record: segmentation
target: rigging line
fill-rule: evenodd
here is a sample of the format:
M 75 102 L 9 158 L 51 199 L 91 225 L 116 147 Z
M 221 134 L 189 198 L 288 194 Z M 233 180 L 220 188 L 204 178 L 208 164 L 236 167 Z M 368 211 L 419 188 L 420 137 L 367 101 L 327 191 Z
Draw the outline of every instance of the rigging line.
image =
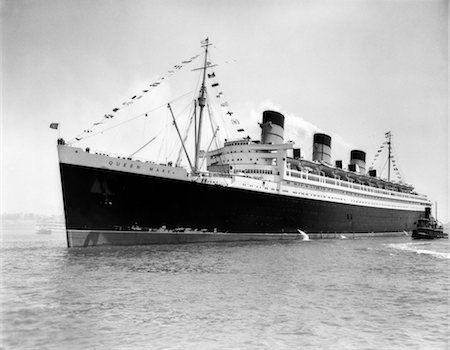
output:
M 213 111 L 211 107 L 209 96 L 207 96 L 207 104 L 208 112 L 210 120 L 211 128 L 214 136 L 219 130 L 219 126 L 217 122 L 217 129 L 216 126 L 214 124 L 215 119 L 214 118 Z M 219 144 L 218 141 L 216 137 L 213 137 L 214 142 L 215 140 L 216 148 L 219 148 Z M 212 141 L 211 142 L 212 144 Z
M 215 129 L 213 117 L 213 113 L 212 112 L 210 103 L 207 103 L 208 113 L 210 122 L 211 129 L 214 134 Z M 208 95 L 205 97 L 207 98 L 207 102 L 209 101 Z
M 195 86 L 195 90 L 193 98 L 195 99 L 196 94 L 199 89 L 200 83 L 202 76 L 201 72 L 200 74 L 199 72 L 197 82 Z
M 147 118 L 144 118 L 143 121 L 142 133 L 141 138 L 144 138 L 145 137 L 145 133 L 147 121 Z
M 155 89 L 161 84 L 167 81 L 171 76 L 175 75 L 184 67 L 188 64 L 200 57 L 200 54 L 196 54 L 198 55 L 192 56 L 190 60 L 181 61 L 182 65 L 178 64 L 172 66 L 172 68 L 167 71 L 163 74 L 160 74 L 154 83 L 148 85 L 145 90 L 140 90 L 143 92 L 138 92 L 135 96 L 130 99 L 134 100 L 136 97 L 138 98 L 134 101 L 126 100 L 128 101 L 123 102 L 121 107 L 113 110 L 114 113 L 120 110 L 121 111 L 130 107 L 135 102 L 142 97 L 144 97 L 144 93 L 151 92 Z M 138 97 L 136 96 L 141 95 Z
M 157 138 L 157 136 L 154 136 L 151 140 L 146 143 L 136 151 L 129 156 L 128 158 L 134 157 L 133 156 L 144 148 Z
M 385 169 L 388 162 L 388 159 L 386 159 L 383 167 L 380 173 L 380 179 L 382 175 L 384 170 Z
M 150 92 L 158 87 L 153 85 L 156 83 L 150 84 L 150 88 L 147 88 L 147 90 L 143 90 L 142 89 L 143 93 L 136 93 L 136 95 L 131 99 L 138 98 L 134 101 L 127 101 L 123 103 L 121 107 L 113 110 L 113 114 L 120 110 L 121 111 L 122 111 L 129 108 L 135 102 L 142 97 L 144 97 L 145 92 Z M 167 81 L 173 74 L 169 74 L 165 73 L 167 74 L 161 75 L 156 79 L 157 85 L 163 83 L 163 80 Z M 178 68 L 176 68 L 175 74 L 181 70 L 185 64 L 188 64 L 195 60 L 199 55 L 196 56 L 192 56 L 196 58 L 193 58 L 187 63 L 183 61 L 182 63 L 184 63 Z M 104 119 L 103 119 L 98 122 L 95 122 L 91 128 L 94 128 L 100 124 L 103 124 Z M 113 118 L 116 115 L 106 114 L 104 115 L 106 116 L 110 115 L 110 118 L 107 117 L 107 119 Z M 136 96 L 140 94 L 139 98 Z M 173 66 L 176 67 L 177 65 Z
M 379 151 L 382 151 L 382 147 L 381 145 L 377 150 L 373 157 L 372 163 L 371 163 L 372 165 L 370 166 L 374 166 L 378 159 L 380 158 L 379 155 L 383 153 Z M 385 143 L 381 144 L 383 145 Z
M 167 134 L 168 115 L 168 111 L 166 111 L 165 119 L 164 124 L 160 132 L 162 135 L 162 140 L 159 149 L 157 158 L 158 162 L 163 162 L 162 156 L 164 152 L 165 144 L 167 143 L 167 139 L 165 135 Z
M 211 147 L 213 142 L 216 138 L 216 135 L 219 130 L 219 129 L 218 125 L 214 132 L 211 140 L 207 149 L 205 153 L 206 154 L 208 153 Z M 202 168 L 204 163 L 206 159 L 206 157 L 203 157 L 200 167 L 200 169 Z
M 199 88 L 201 77 L 202 77 L 201 74 L 198 74 L 198 77 L 197 82 L 195 85 L 191 99 L 191 101 L 196 101 L 197 100 L 196 95 L 198 90 L 199 92 Z M 195 104 L 193 106 L 194 120 L 196 117 L 196 108 Z M 196 136 L 197 131 L 195 128 L 194 134 L 195 132 L 194 143 L 194 148 L 195 146 L 197 135 Z M 196 129 L 196 126 L 195 127 Z
M 224 126 L 226 137 L 228 140 L 229 136 L 228 130 L 227 126 L 228 124 L 225 120 L 223 112 L 224 109 L 221 107 L 224 107 L 221 102 L 220 108 L 219 106 L 221 120 Z M 229 111 L 230 109 L 228 101 L 225 101 L 224 99 L 224 102 L 228 108 Z M 220 94 L 215 97 L 218 97 L 219 95 L 223 97 L 224 95 L 223 96 L 222 92 L 217 92 L 214 94 Z M 217 82 L 217 78 L 215 81 Z M 217 90 L 219 90 L 218 88 Z
M 189 135 L 190 129 L 191 129 L 195 114 L 194 113 L 194 104 L 192 104 L 190 112 L 191 118 L 190 118 L 188 126 L 187 126 L 185 135 L 183 139 L 183 143 L 186 144 L 187 139 Z M 175 164 L 178 166 L 181 161 L 182 154 L 183 150 L 183 145 L 181 145 Z
M 167 105 L 167 103 L 165 103 L 152 109 L 148 111 L 142 113 L 136 116 L 126 120 L 120 123 L 110 127 L 103 130 L 99 130 L 97 133 L 81 138 L 83 139 L 87 139 L 92 137 L 103 133 L 127 123 L 132 121 L 145 115 L 153 112 Z M 172 103 L 182 98 L 191 93 L 192 93 L 192 90 L 170 101 L 169 103 Z M 76 139 L 82 136 L 85 132 L 84 132 L 74 138 Z M 68 143 L 69 145 L 74 142 L 74 139 L 71 139 Z M 81 140 L 76 140 L 79 141 Z
M 230 56 L 229 55 L 228 53 L 224 54 L 229 56 L 228 57 L 227 59 L 226 56 L 224 60 L 222 60 L 222 62 L 228 64 L 235 63 L 239 62 L 236 59 Z M 220 52 L 224 53 L 224 49 L 223 51 L 220 46 L 218 46 L 215 44 L 212 45 L 212 46 L 215 50 L 213 51 L 220 53 Z M 229 50 L 233 53 L 238 52 L 237 51 L 236 49 L 235 52 L 233 50 Z
M 165 136 L 164 149 L 164 163 L 167 163 L 168 156 L 168 152 L 169 134 L 170 134 L 169 132 L 170 126 L 169 113 L 170 112 L 166 111 L 166 121 Z
M 191 119 L 189 121 L 188 128 L 187 126 L 185 137 L 183 138 L 183 142 L 186 142 L 193 119 L 193 118 L 197 117 L 191 113 L 195 113 L 195 107 L 190 103 L 189 102 L 188 107 L 190 104 L 191 108 L 191 111 L 190 109 L 189 115 L 191 115 Z M 199 88 L 201 78 L 201 74 L 198 74 L 197 84 L 196 82 L 195 87 L 192 91 L 191 89 L 192 95 L 191 99 L 192 101 L 196 100 L 196 94 Z M 181 162 L 182 152 L 183 151 L 182 147 L 180 147 L 176 163 L 174 164 L 178 164 Z
M 212 145 L 213 141 L 215 142 L 216 148 L 219 148 L 219 146 L 217 138 L 217 132 L 219 131 L 219 127 L 218 123 L 216 127 L 214 124 L 214 119 L 213 112 L 212 112 L 210 104 L 208 103 L 207 105 L 209 117 L 210 119 L 210 123 L 213 135 L 211 142 L 208 148 L 208 152 L 209 150 L 209 149 Z
M 195 113 L 195 106 L 191 104 L 191 109 L 190 113 L 191 117 L 189 124 L 187 128 L 185 137 L 183 138 L 183 142 L 185 142 L 185 144 L 188 137 L 190 129 L 192 125 L 192 121 L 196 118 Z M 193 91 L 192 89 L 192 95 L 191 100 L 195 100 L 196 98 L 196 94 L 199 88 L 201 78 L 201 74 L 198 74 L 198 78 Z M 178 166 L 181 161 L 182 154 L 183 150 L 181 146 L 179 152 L 175 165 L 176 163 Z
M 208 148 L 208 153 L 213 141 L 215 141 L 216 145 L 216 149 L 222 148 L 217 139 L 217 135 L 216 135 L 219 130 L 220 130 L 218 125 L 217 128 L 215 131 L 213 129 L 213 138 L 212 138 L 210 146 Z M 212 113 L 211 108 L 210 100 L 208 98 L 207 100 L 207 104 L 209 113 L 211 118 Z M 223 158 L 223 156 L 220 152 L 219 157 L 219 159 L 221 164 L 224 164 L 225 162 Z M 212 124 L 212 121 L 211 122 Z M 225 126 L 226 128 L 226 125 Z
M 184 144 L 176 122 L 176 120 L 172 110 L 170 104 L 168 104 L 168 110 L 169 110 L 173 120 L 173 125 L 174 125 L 180 140 L 182 143 L 183 148 L 185 152 L 185 154 L 189 163 L 190 168 L 193 173 L 194 171 L 194 167 L 193 167 L 187 151 Z
M 396 150 L 391 143 L 391 148 L 394 158 L 393 156 L 393 160 L 395 160 L 395 168 L 397 168 L 397 170 L 394 169 L 394 171 L 396 171 L 398 175 L 399 178 L 400 176 L 400 181 L 404 182 L 404 179 L 401 172 L 400 173 L 400 168 L 398 160 L 398 156 L 397 155 Z
M 182 111 L 177 113 L 179 115 L 184 113 L 188 107 L 191 107 L 192 109 L 192 104 L 190 100 L 189 103 L 184 107 Z
M 222 108 L 219 107 L 219 111 L 218 113 L 220 117 L 223 127 L 223 128 L 225 131 L 226 140 L 227 139 L 229 139 L 229 133 L 228 135 L 227 125 L 226 121 L 222 112 Z M 208 97 L 208 103 L 213 110 L 213 104 L 212 106 L 211 101 Z
M 191 107 L 191 110 L 190 110 L 188 115 L 191 115 L 191 112 L 193 107 L 191 102 L 189 102 L 183 109 L 182 111 L 177 114 L 181 115 L 185 112 L 188 107 Z M 186 126 L 184 129 L 184 130 L 188 130 L 188 127 L 189 129 L 192 122 L 192 119 L 191 121 L 187 120 Z M 176 148 L 175 144 L 172 148 L 172 150 L 169 155 L 169 159 L 175 151 L 175 146 Z M 183 137 L 183 142 L 186 142 L 187 134 L 186 135 L 184 139 Z M 180 149 L 180 154 L 182 150 L 183 149 Z M 181 155 L 177 156 L 180 157 L 180 156 Z M 175 125 L 174 123 L 173 125 Z M 178 161 L 178 158 L 177 159 Z
M 126 120 L 109 128 L 100 131 L 95 134 L 91 135 L 85 138 L 88 138 L 110 130 L 115 128 L 132 121 L 145 115 L 153 112 L 165 106 L 167 104 L 163 104 L 161 105 L 156 107 L 148 111 L 142 113 L 136 116 Z M 170 103 L 174 102 L 180 99 L 181 99 L 192 92 L 192 90 L 190 91 L 177 97 L 169 102 Z
M 225 135 L 228 140 L 230 138 L 227 126 L 226 119 L 223 113 L 222 114 L 222 110 L 221 108 L 219 114 L 223 124 L 225 127 Z
M 157 135 L 153 138 L 155 139 L 163 133 L 165 127 L 164 126 L 162 127 L 158 130 L 158 132 L 154 133 Z M 139 151 L 134 152 L 136 153 Z M 153 141 L 152 139 L 151 143 Z
M 186 142 L 189 132 L 191 125 L 193 121 L 194 105 L 193 101 L 189 101 L 191 102 L 187 105 L 190 106 L 189 111 L 186 115 L 188 115 L 187 116 L 183 130 L 185 131 L 183 138 L 183 142 Z

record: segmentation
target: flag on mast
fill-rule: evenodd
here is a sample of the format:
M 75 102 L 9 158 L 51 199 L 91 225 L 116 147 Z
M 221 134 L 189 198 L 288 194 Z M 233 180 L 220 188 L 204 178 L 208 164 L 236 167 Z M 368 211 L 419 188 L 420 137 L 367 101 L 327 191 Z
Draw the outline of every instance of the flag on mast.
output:
M 59 123 L 51 123 L 49 127 L 52 129 L 58 129 L 59 125 Z

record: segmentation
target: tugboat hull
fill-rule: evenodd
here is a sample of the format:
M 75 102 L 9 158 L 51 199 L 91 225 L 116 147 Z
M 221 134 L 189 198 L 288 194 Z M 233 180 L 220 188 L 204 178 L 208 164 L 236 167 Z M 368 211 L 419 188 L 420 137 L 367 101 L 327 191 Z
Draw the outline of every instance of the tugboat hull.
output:
M 427 240 L 443 238 L 448 238 L 448 234 L 443 232 L 444 231 L 440 229 L 426 228 L 421 228 L 419 229 L 413 230 L 412 236 L 412 239 L 422 239 Z

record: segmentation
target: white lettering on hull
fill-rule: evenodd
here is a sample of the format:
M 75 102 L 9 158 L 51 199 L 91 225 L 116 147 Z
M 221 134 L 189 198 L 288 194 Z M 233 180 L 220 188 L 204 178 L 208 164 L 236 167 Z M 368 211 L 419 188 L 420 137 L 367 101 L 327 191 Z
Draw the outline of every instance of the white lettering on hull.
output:
M 135 160 L 116 159 L 108 155 L 84 152 L 81 149 L 64 146 L 58 147 L 60 161 L 61 163 L 92 167 L 102 169 L 107 169 L 119 171 L 126 171 L 132 173 L 165 177 L 185 180 L 187 177 L 187 171 L 183 168 L 162 164 L 157 164 L 150 162 Z

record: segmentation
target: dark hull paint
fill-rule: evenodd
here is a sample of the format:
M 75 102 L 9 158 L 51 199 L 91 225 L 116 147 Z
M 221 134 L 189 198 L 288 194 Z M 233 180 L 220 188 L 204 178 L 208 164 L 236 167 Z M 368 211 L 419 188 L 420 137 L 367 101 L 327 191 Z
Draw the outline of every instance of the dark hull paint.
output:
M 448 238 L 448 234 L 444 233 L 442 229 L 428 228 L 419 228 L 415 230 L 414 229 L 412 235 L 412 239 L 423 239 L 427 240 L 443 238 Z
M 274 194 L 204 184 L 87 167 L 60 164 L 66 224 L 67 230 L 129 230 L 135 224 L 144 229 L 166 227 L 170 229 L 181 227 L 221 232 L 244 233 L 297 233 L 299 229 L 308 233 L 388 232 L 411 231 L 414 227 L 414 222 L 424 213 L 420 212 L 373 208 L 291 197 Z

